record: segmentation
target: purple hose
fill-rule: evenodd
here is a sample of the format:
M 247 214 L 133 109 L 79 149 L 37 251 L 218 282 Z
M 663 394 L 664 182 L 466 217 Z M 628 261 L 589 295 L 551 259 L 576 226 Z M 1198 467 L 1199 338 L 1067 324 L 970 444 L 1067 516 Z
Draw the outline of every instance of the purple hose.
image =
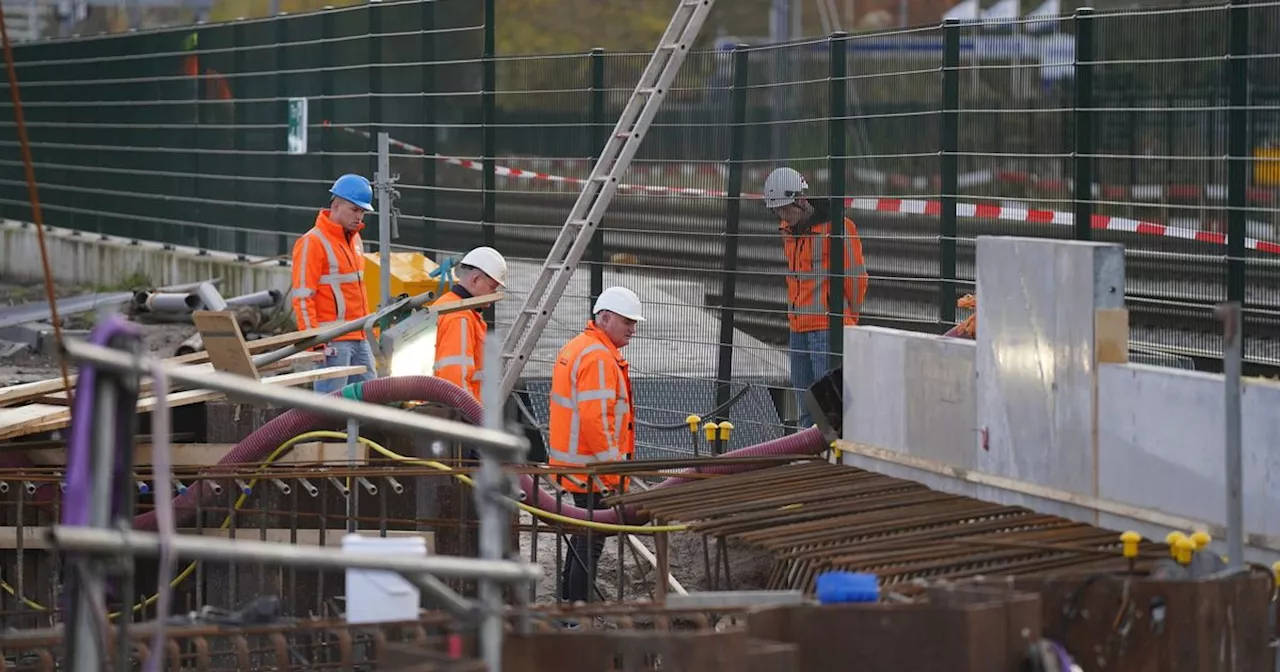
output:
M 67 493 L 63 502 L 61 525 L 88 526 L 92 515 L 91 489 L 92 479 L 92 436 L 94 421 L 96 367 L 88 363 L 80 366 L 70 424 L 67 454 Z M 122 398 L 117 400 L 116 436 L 112 448 L 114 464 L 112 503 L 112 516 L 118 515 L 122 489 L 130 487 L 129 477 L 124 468 L 124 452 L 119 448 L 131 446 L 130 437 L 137 399 Z M 97 326 L 89 335 L 88 343 L 106 347 L 119 339 L 135 340 L 141 337 L 138 329 L 118 315 L 113 315 Z

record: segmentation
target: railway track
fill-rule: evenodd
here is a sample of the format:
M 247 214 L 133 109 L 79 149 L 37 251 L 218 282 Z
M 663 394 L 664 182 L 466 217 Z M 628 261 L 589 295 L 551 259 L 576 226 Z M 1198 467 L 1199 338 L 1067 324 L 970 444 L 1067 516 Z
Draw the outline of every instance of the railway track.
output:
M 1214 368 L 1213 360 L 1221 358 L 1219 323 L 1212 316 L 1213 305 L 1225 299 L 1225 247 L 1209 243 L 1108 231 L 1095 233 L 1098 242 L 1114 242 L 1126 245 L 1127 296 L 1135 342 L 1146 348 L 1194 358 L 1199 368 Z M 606 254 L 625 253 L 635 256 L 637 272 L 701 280 L 707 288 L 703 297 L 681 297 L 711 306 L 722 305 L 721 280 L 726 252 L 726 203 L 702 198 L 665 198 L 618 196 L 604 221 Z M 865 313 L 868 322 L 938 332 L 948 327 L 939 323 L 939 239 L 937 218 L 891 213 L 851 212 L 859 228 L 872 281 Z M 785 295 L 780 275 L 786 271 L 775 223 L 753 201 L 742 204 L 739 232 L 736 293 L 737 325 L 763 342 L 782 343 L 786 340 Z M 508 254 L 533 258 L 545 257 L 574 198 L 574 193 L 503 193 L 497 199 L 497 242 Z M 1247 255 L 1246 361 L 1256 370 L 1280 369 L 1280 256 L 1251 253 Z M 1068 239 L 1072 229 L 1053 225 L 961 220 L 958 229 L 956 274 L 958 295 L 973 291 L 975 239 L 982 235 L 1019 235 Z M 437 238 L 458 249 L 480 242 L 478 200 L 453 195 L 437 199 Z

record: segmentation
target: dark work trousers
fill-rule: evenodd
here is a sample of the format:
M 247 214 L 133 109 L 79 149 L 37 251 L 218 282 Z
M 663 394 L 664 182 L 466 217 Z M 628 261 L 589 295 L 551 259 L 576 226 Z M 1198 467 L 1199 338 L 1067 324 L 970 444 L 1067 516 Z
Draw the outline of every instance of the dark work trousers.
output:
M 592 593 L 587 567 L 581 560 L 586 560 L 589 564 L 592 579 L 597 578 L 598 561 L 606 541 L 606 535 L 598 531 L 592 531 L 590 545 L 583 527 L 584 534 L 570 535 L 568 551 L 565 556 L 561 584 L 561 598 L 571 603 L 579 601 L 590 602 Z M 575 505 L 581 508 L 602 509 L 608 508 L 601 503 L 603 496 L 599 493 L 572 493 Z

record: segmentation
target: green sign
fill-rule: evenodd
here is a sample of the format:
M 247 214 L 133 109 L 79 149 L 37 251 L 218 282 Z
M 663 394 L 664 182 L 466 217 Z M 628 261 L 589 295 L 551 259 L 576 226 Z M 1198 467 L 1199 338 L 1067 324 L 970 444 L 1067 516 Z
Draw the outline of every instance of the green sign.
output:
M 308 147 L 308 126 L 307 122 L 308 116 L 308 98 L 290 98 L 288 102 L 288 123 L 287 150 L 288 154 L 306 154 Z

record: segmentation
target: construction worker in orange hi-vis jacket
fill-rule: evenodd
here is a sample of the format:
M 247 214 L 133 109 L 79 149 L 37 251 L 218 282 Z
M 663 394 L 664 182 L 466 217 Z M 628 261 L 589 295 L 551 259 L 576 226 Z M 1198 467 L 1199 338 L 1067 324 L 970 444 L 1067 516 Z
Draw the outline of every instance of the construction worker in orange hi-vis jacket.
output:
M 433 372 L 435 376 L 448 380 L 468 391 L 476 400 L 480 400 L 484 358 L 483 351 L 488 328 L 481 315 L 481 308 L 460 310 L 442 314 L 438 318 Z M 493 293 L 505 287 L 507 264 L 503 256 L 491 247 L 478 247 L 463 256 L 455 270 L 456 283 L 436 300 L 433 305 L 440 305 Z
M 828 306 L 831 268 L 829 238 L 835 235 L 842 237 L 844 254 L 843 325 L 856 325 L 866 296 L 868 280 L 862 245 L 854 222 L 846 216 L 842 232 L 832 226 L 829 202 L 826 198 L 810 200 L 805 195 L 809 187 L 803 176 L 793 168 L 783 167 L 775 170 L 767 177 L 764 188 L 765 206 L 779 217 L 788 272 L 787 277 L 789 341 L 792 381 L 800 411 L 799 424 L 802 428 L 814 424 L 803 398 L 804 392 L 831 369 L 828 365 L 830 316 L 837 313 Z
M 292 304 L 299 330 L 322 328 L 365 318 L 369 314 L 363 277 L 365 264 L 363 245 L 359 232 L 364 228 L 363 215 L 372 210 L 373 188 L 366 178 L 352 173 L 338 178 L 332 186 L 329 208 L 320 211 L 312 228 L 297 240 L 293 248 Z M 315 391 L 329 393 L 348 385 L 376 378 L 376 366 L 373 354 L 362 329 L 356 329 L 324 345 L 324 366 L 365 366 L 365 372 L 347 377 L 315 382 Z
M 629 459 L 635 448 L 634 404 L 628 364 L 620 352 L 634 335 L 638 322 L 643 321 L 640 298 L 631 290 L 621 287 L 610 287 L 600 294 L 584 331 L 569 341 L 560 351 L 553 367 L 550 400 L 550 423 L 548 439 L 548 464 L 553 467 L 580 467 Z M 561 587 L 561 597 L 571 602 L 590 600 L 589 572 L 593 577 L 604 542 L 603 535 L 596 534 L 589 546 L 585 535 L 572 535 Z M 590 478 L 584 472 L 555 477 L 579 507 L 597 509 L 606 494 L 624 492 L 627 486 L 626 479 L 616 475 L 598 475 Z

